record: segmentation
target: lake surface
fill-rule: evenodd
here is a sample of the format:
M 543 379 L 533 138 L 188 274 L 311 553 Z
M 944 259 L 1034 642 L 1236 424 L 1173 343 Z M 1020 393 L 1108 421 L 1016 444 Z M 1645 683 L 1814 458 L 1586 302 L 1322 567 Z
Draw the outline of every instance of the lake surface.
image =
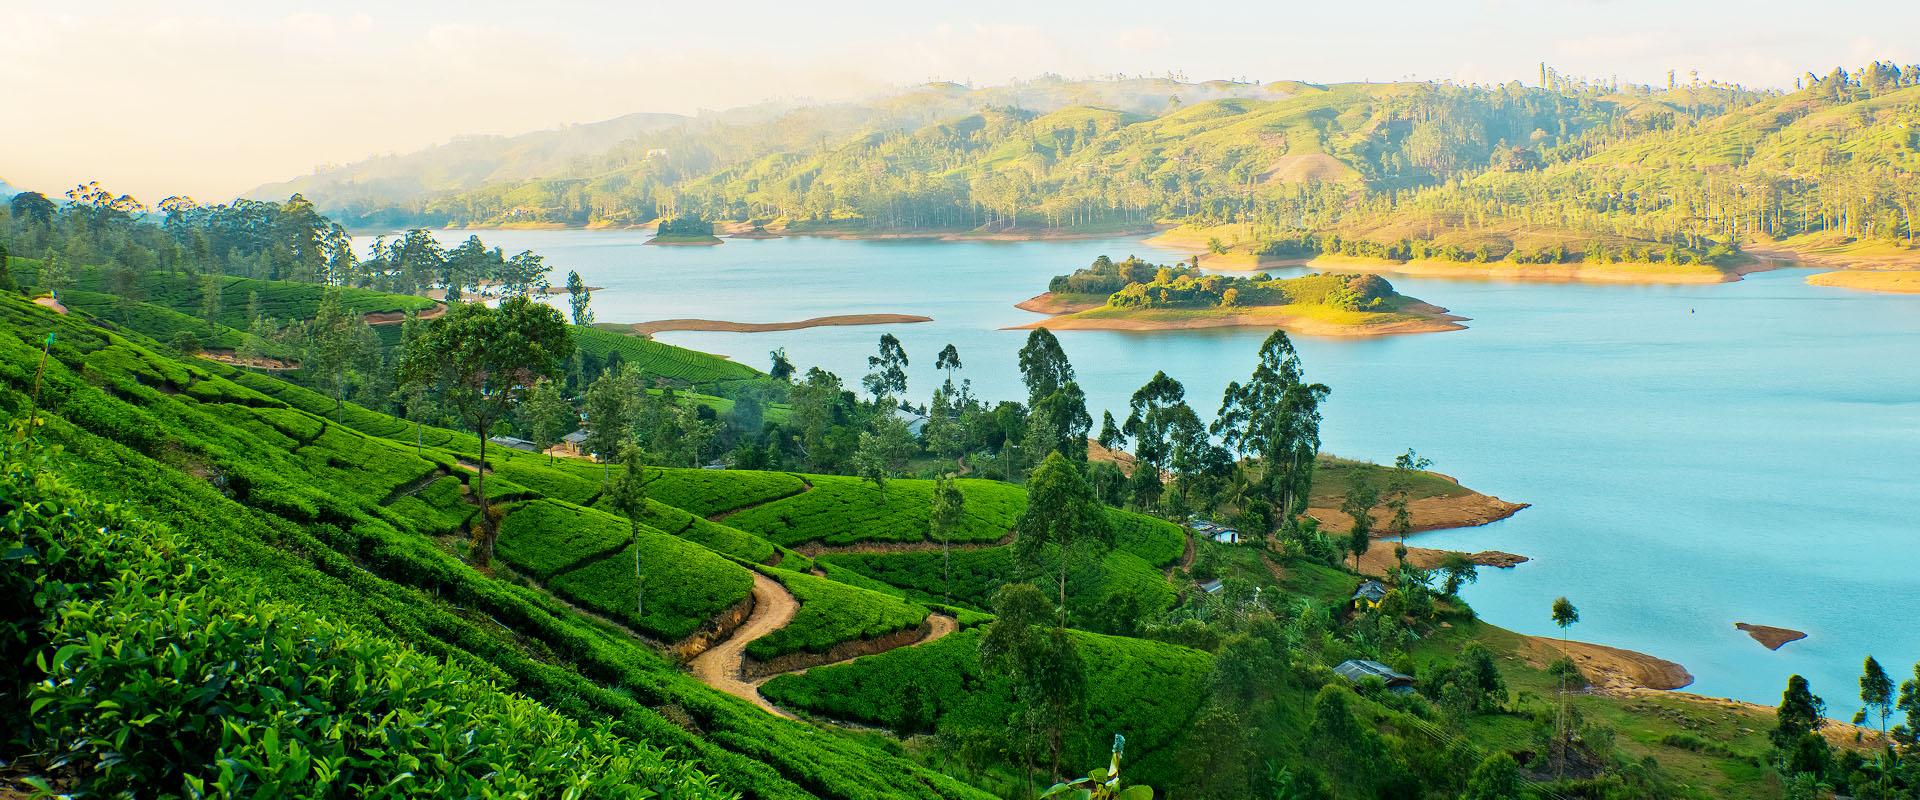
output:
M 1488 621 L 1530 634 L 1555 634 L 1547 612 L 1554 597 L 1566 594 L 1582 611 L 1573 638 L 1638 650 L 1680 662 L 1698 677 L 1690 691 L 1772 704 L 1791 673 L 1805 674 L 1840 719 L 1856 708 L 1859 662 L 1872 653 L 1895 675 L 1910 675 L 1920 648 L 1920 299 L 1804 285 L 1809 270 L 1788 269 L 1712 286 L 1660 287 L 1455 281 L 1388 276 L 1399 290 L 1472 318 L 1466 331 L 1373 339 L 1296 339 L 1310 378 L 1332 386 L 1323 431 L 1325 451 L 1383 462 L 1411 446 L 1472 488 L 1534 506 L 1493 526 L 1417 535 L 1423 546 L 1509 550 L 1535 559 L 1513 570 L 1488 570 L 1464 595 Z M 1020 399 L 1016 354 L 1027 333 L 1000 329 L 1041 318 L 1011 307 L 1101 253 L 1169 261 L 1179 256 L 1132 239 L 1013 243 L 794 239 L 732 240 L 719 247 L 645 247 L 645 231 L 482 231 L 487 243 L 545 254 L 559 286 L 570 268 L 598 287 L 591 304 L 602 323 L 690 317 L 765 323 L 852 312 L 930 315 L 934 323 L 751 333 L 662 333 L 662 341 L 722 354 L 765 369 L 769 349 L 783 346 L 800 369 L 822 365 L 856 387 L 881 332 L 895 333 L 912 359 L 910 394 L 923 403 L 938 381 L 933 356 L 944 343 L 956 344 L 979 396 Z M 1160 332 L 1060 331 L 1097 419 L 1102 408 L 1123 412 L 1128 396 L 1160 368 L 1185 384 L 1197 410 L 1211 416 L 1225 383 L 1250 373 L 1264 329 Z M 1811 636 L 1771 653 L 1732 626 L 1737 620 L 1800 629 Z

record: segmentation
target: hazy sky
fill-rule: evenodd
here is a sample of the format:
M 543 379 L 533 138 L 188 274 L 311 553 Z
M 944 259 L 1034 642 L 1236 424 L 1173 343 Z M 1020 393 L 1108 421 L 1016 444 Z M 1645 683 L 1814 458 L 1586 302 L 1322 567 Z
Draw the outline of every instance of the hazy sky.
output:
M 1920 3 L 1839 1 L 1819 4 L 1723 0 L 1443 0 L 1295 3 L 1050 2 L 719 2 L 715 3 L 455 2 L 35 2 L 0 0 L 0 51 L 8 67 L 0 81 L 0 179 L 53 194 L 87 178 L 152 201 L 176 192 L 222 201 L 252 186 L 377 153 L 412 150 L 463 133 L 514 133 L 642 111 L 695 112 L 778 98 L 842 99 L 936 78 L 989 84 L 1049 72 L 1070 76 L 1180 72 L 1191 78 L 1296 79 L 1319 82 L 1418 78 L 1486 82 L 1535 79 L 1542 60 L 1569 74 L 1661 84 L 1668 69 L 1752 85 L 1791 86 L 1795 75 L 1884 59 L 1920 63 Z

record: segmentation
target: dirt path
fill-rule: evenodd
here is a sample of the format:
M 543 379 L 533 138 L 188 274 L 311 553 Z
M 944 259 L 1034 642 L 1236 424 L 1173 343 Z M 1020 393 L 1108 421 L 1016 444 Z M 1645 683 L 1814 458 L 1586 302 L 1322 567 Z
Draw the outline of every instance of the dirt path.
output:
M 211 349 L 203 351 L 197 355 L 202 358 L 231 365 L 271 372 L 279 372 L 296 370 L 300 368 L 299 362 L 267 357 L 243 357 L 230 350 Z
M 799 603 L 779 582 L 755 571 L 753 590 L 754 605 L 751 616 L 727 639 L 713 646 L 695 658 L 690 665 L 695 677 L 715 688 L 746 700 L 775 715 L 792 719 L 793 715 L 778 709 L 760 695 L 756 685 L 740 678 L 745 648 L 749 643 L 789 624 L 798 611 Z
M 766 675 L 749 680 L 742 677 L 746 648 L 750 643 L 790 624 L 800 607 L 799 601 L 774 578 L 755 571 L 752 592 L 754 603 L 750 617 L 726 639 L 712 646 L 693 659 L 689 665 L 695 677 L 710 686 L 748 701 L 774 715 L 790 719 L 795 717 L 770 703 L 758 692 L 757 688 L 778 675 L 804 673 L 809 669 L 844 663 L 875 653 L 862 654 L 824 664 Z M 914 647 L 937 641 L 959 629 L 955 618 L 935 613 L 927 617 L 928 634 L 917 641 L 903 646 Z
M 373 312 L 362 315 L 363 321 L 370 326 L 378 326 L 400 324 L 406 320 L 406 312 Z M 445 314 L 447 310 L 446 302 L 439 302 L 432 307 L 417 313 L 417 319 L 428 320 L 436 318 Z

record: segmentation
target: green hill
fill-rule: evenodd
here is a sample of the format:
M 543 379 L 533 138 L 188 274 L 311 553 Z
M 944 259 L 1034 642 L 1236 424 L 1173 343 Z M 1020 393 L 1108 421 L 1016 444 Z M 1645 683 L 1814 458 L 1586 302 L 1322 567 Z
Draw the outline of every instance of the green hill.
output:
M 1706 82 L 1661 88 L 1572 81 L 1548 72 L 1545 88 L 1424 83 L 1265 84 L 1042 80 L 981 89 L 935 84 L 871 102 L 725 114 L 635 136 L 594 156 L 532 174 L 434 193 L 373 192 L 348 198 L 320 195 L 320 205 L 364 218 L 411 224 L 642 223 L 673 214 L 758 222 L 801 232 L 1035 235 L 1059 230 L 1123 232 L 1170 222 L 1201 228 L 1239 226 L 1197 239 L 1266 253 L 1304 242 L 1312 252 L 1464 263 L 1730 265 L 1738 242 L 1816 232 L 1913 245 L 1920 104 L 1915 70 L 1879 63 L 1807 78 L 1790 94 Z
M 268 375 L 172 355 L 141 333 L 103 329 L 78 311 L 62 316 L 7 295 L 0 303 L 0 407 L 16 423 L 26 417 L 41 344 L 53 333 L 30 462 L 16 433 L 0 475 L 0 530 L 30 532 L 38 578 L 0 570 L 0 587 L 58 586 L 66 605 L 15 604 L 4 654 L 17 669 L 0 695 L 0 714 L 61 754 L 94 754 L 48 777 L 57 791 L 156 790 L 174 785 L 273 786 L 304 796 L 330 773 L 312 766 L 381 735 L 381 752 L 339 763 L 343 782 L 407 781 L 400 795 L 490 790 L 620 796 L 638 786 L 676 797 L 990 797 L 1026 792 L 1031 739 L 1007 725 L 1027 690 L 983 661 L 981 643 L 996 632 L 992 593 L 1025 570 L 1002 541 L 1027 503 L 1018 486 L 962 480 L 969 511 L 951 554 L 952 586 L 940 544 L 926 538 L 930 484 L 780 472 L 648 468 L 649 507 L 636 529 L 604 506 L 605 465 L 493 449 L 481 466 L 471 437 L 344 405 Z M 1469 609 L 1429 591 L 1391 592 L 1387 612 L 1349 615 L 1344 602 L 1361 579 L 1311 556 L 1195 541 L 1168 521 L 1110 509 L 1116 546 L 1072 570 L 1069 641 L 1080 667 L 1066 674 L 1085 691 L 1060 744 L 1064 771 L 1099 762 L 1113 733 L 1129 737 L 1128 776 L 1177 795 L 1247 796 L 1291 775 L 1337 797 L 1402 796 L 1409 785 L 1455 797 L 1476 765 L 1496 751 L 1535 756 L 1556 712 L 1540 644 L 1474 621 Z M 1671 696 L 1622 698 L 1598 692 L 1573 697 L 1584 773 L 1560 782 L 1533 768 L 1519 779 L 1538 796 L 1615 792 L 1627 797 L 1770 796 L 1764 714 Z M 814 721 L 781 720 L 684 672 L 681 662 L 770 610 L 745 600 L 769 579 L 796 602 L 791 619 L 744 645 L 742 666 L 805 663 L 753 693 Z M 475 511 L 468 483 L 479 467 L 502 518 L 498 563 L 481 571 L 464 559 Z M 1377 657 L 1418 677 L 1417 694 L 1346 683 L 1328 665 Z M 1476 647 L 1513 692 L 1461 695 Z M 215 711 L 258 721 L 276 740 L 219 738 Z M 28 750 L 7 760 L 30 771 L 54 750 Z M 101 713 L 108 696 L 124 716 Z

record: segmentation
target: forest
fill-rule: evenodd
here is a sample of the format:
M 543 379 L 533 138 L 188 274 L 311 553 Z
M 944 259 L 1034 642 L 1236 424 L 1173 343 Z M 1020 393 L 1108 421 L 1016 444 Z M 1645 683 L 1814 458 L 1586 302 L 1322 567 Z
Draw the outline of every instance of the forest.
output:
M 604 151 L 532 178 L 462 184 L 406 197 L 335 194 L 325 174 L 259 190 L 299 190 L 351 225 L 647 224 L 666 217 L 740 221 L 795 233 L 965 232 L 1040 235 L 1050 231 L 1135 231 L 1170 224 L 1235 228 L 1226 241 L 1269 254 L 1291 249 L 1397 259 L 1434 258 L 1465 262 L 1723 264 L 1746 242 L 1816 234 L 1911 245 L 1920 190 L 1920 66 L 1878 62 L 1799 77 L 1794 91 L 1758 90 L 1696 78 L 1659 87 L 1579 80 L 1542 66 L 1539 85 L 1208 83 L 1040 79 L 992 89 L 933 84 L 873 103 L 743 110 L 643 131 Z
M 59 203 L 24 193 L 0 211 L 0 402 L 9 423 L 0 480 L 2 786 L 26 795 L 471 795 L 792 798 L 1106 796 L 1336 798 L 1914 797 L 1920 789 L 1920 677 L 1865 659 L 1859 688 L 1820 687 L 1836 708 L 1861 708 L 1853 726 L 1829 719 L 1817 689 L 1796 675 L 1776 709 L 1733 708 L 1684 695 L 1612 695 L 1571 657 L 1575 641 L 1527 638 L 1480 621 L 1459 594 L 1480 568 L 1460 553 L 1422 563 L 1407 546 L 1415 500 L 1451 485 L 1411 448 L 1390 466 L 1331 461 L 1321 450 L 1322 411 L 1337 389 L 1314 381 L 1286 333 L 1275 331 L 1215 406 L 1163 371 L 1096 421 L 1061 342 L 1043 328 L 1028 333 L 1015 365 L 967 364 L 952 345 L 931 356 L 946 378 L 934 387 L 909 386 L 902 342 L 881 334 L 865 375 L 841 377 L 773 349 L 764 370 L 590 326 L 591 291 L 576 284 L 564 303 L 539 304 L 538 255 L 506 256 L 478 239 L 445 253 L 406 233 L 360 258 L 304 199 L 207 207 L 178 200 L 156 215 L 93 185 Z M 1174 286 L 1194 275 L 1110 259 L 1063 284 L 1094 292 L 1115 278 Z M 1025 397 L 977 398 L 967 370 L 1017 368 Z M 1342 507 L 1353 522 L 1337 530 L 1307 513 L 1322 502 Z M 1542 611 L 1568 632 L 1581 614 L 1564 596 Z M 1198 535 L 1197 520 L 1234 526 L 1237 540 Z

